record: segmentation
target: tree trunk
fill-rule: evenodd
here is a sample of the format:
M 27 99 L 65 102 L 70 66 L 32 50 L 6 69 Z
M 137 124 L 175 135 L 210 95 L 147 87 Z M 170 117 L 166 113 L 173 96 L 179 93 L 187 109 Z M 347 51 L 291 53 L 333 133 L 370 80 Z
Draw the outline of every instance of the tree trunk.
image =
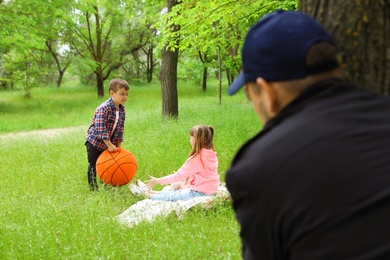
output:
M 98 67 L 95 72 L 97 77 L 97 91 L 98 97 L 103 97 L 104 95 L 104 80 L 102 64 L 103 64 L 103 55 L 102 34 L 102 30 L 100 22 L 99 11 L 98 7 L 96 6 L 92 6 L 95 10 L 95 19 L 96 25 L 95 23 L 96 41 L 96 53 L 95 60 L 98 64 Z
M 358 0 L 354 1 L 350 0 L 346 1 L 330 0 L 299 0 L 299 10 L 313 17 L 325 26 L 338 45 L 340 50 L 346 54 L 346 74 L 351 81 L 361 84 L 375 91 L 386 95 L 390 95 L 390 0 Z
M 200 51 L 198 51 L 198 53 L 201 63 L 202 61 L 203 67 L 202 84 L 202 89 L 203 91 L 207 91 L 207 80 L 208 66 L 207 64 L 208 60 L 207 55 L 205 52 L 204 54 Z
M 148 83 L 152 82 L 153 78 L 154 63 L 153 52 L 153 45 L 149 45 L 151 46 L 147 46 L 147 53 L 146 51 L 147 59 L 147 65 L 146 69 L 147 77 L 147 81 Z
M 65 72 L 65 68 L 64 70 L 60 70 L 59 73 L 56 83 L 57 88 L 61 88 L 60 87 L 62 83 L 63 77 Z
M 234 80 L 234 75 L 232 74 L 230 69 L 228 67 L 226 70 L 226 77 L 228 81 L 228 86 L 230 86 Z
M 177 81 L 177 73 L 178 53 L 177 49 L 173 52 L 168 49 L 164 47 L 162 51 L 162 59 L 160 75 L 161 84 L 162 92 L 162 113 L 163 117 L 169 117 L 178 118 L 178 104 Z
M 218 80 L 219 84 L 218 91 L 218 95 L 219 105 L 221 105 L 222 99 L 222 67 L 221 54 L 220 47 L 218 47 Z
M 58 55 L 53 48 L 52 44 L 53 43 L 49 41 L 45 41 L 46 47 L 47 47 L 49 52 L 52 56 L 56 64 L 58 72 L 58 77 L 56 83 L 57 88 L 61 88 L 59 87 L 61 86 L 63 77 L 67 68 L 67 66 L 66 64 L 64 68 L 61 68 L 61 64 Z
M 104 95 L 104 82 L 103 75 L 101 71 L 102 70 L 99 70 L 95 72 L 97 81 L 97 91 L 98 97 L 103 97 Z
M 207 91 L 207 80 L 208 68 L 206 65 L 203 69 L 202 85 L 202 89 L 204 92 Z
M 170 50 L 165 46 L 162 50 L 162 59 L 161 66 L 160 75 L 162 94 L 162 113 L 163 117 L 178 118 L 178 104 L 177 81 L 177 75 L 178 53 L 179 53 L 178 49 Z M 177 4 L 177 0 L 167 0 L 168 8 L 168 12 L 170 12 L 173 6 Z M 172 26 L 172 30 L 180 30 L 177 28 Z

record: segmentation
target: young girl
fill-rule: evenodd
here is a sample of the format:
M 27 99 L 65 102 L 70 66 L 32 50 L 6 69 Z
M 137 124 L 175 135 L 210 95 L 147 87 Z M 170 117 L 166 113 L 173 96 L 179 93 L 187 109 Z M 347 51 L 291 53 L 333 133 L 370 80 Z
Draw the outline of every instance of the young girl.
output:
M 146 189 L 141 188 L 133 184 L 129 185 L 130 192 L 134 195 L 140 195 L 153 200 L 173 201 L 182 200 L 188 200 L 200 196 L 214 196 L 218 191 L 220 180 L 217 170 L 218 166 L 218 159 L 213 144 L 214 130 L 212 126 L 196 125 L 190 131 L 190 143 L 192 147 L 192 150 L 189 157 L 180 169 L 174 173 L 165 177 L 157 178 L 150 175 L 151 179 L 146 181 Z M 155 192 L 151 190 L 155 184 L 165 185 L 180 182 L 180 181 L 185 183 L 191 188 L 166 191 Z

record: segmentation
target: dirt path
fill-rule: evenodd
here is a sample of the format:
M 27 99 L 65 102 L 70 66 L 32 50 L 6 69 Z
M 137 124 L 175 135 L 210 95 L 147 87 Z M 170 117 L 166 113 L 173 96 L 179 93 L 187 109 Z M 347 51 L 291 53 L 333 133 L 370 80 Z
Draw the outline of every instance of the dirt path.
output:
M 5 134 L 0 134 L 0 139 L 23 138 L 24 137 L 42 137 L 51 138 L 55 137 L 72 132 L 76 132 L 82 129 L 87 129 L 87 126 L 75 126 L 77 127 L 58 128 L 52 129 L 36 130 L 24 132 L 9 133 Z

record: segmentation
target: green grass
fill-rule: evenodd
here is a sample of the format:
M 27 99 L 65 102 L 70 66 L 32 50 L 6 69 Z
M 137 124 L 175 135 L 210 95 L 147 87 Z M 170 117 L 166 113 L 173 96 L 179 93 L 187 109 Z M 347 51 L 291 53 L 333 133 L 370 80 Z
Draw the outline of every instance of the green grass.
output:
M 108 187 L 97 192 L 89 192 L 86 177 L 87 160 L 84 144 L 85 134 L 96 107 L 109 97 L 97 98 L 95 88 L 77 85 L 65 86 L 59 89 L 49 87 L 32 89 L 32 99 L 26 100 L 19 91 L 0 91 L 0 131 L 2 174 L 0 185 L 1 202 L 0 207 L 0 259 L 241 259 L 241 246 L 238 234 L 239 228 L 229 201 L 219 203 L 210 210 L 195 208 L 186 213 L 180 221 L 174 214 L 151 223 L 141 223 L 131 229 L 116 222 L 114 218 L 140 199 L 130 195 L 126 187 L 112 188 Z M 150 175 L 163 176 L 179 168 L 190 152 L 189 131 L 192 126 L 198 124 L 214 125 L 215 131 L 215 146 L 219 159 L 219 172 L 223 181 L 232 158 L 239 147 L 259 130 L 261 126 L 251 106 L 242 94 L 230 97 L 223 93 L 222 104 L 218 105 L 217 92 L 211 84 L 206 94 L 190 83 L 179 82 L 179 120 L 161 120 L 161 93 L 158 83 L 147 85 L 132 85 L 126 107 L 125 142 L 122 146 L 135 154 L 138 164 L 136 178 L 144 180 Z M 72 127 L 63 131 L 42 133 L 35 130 Z

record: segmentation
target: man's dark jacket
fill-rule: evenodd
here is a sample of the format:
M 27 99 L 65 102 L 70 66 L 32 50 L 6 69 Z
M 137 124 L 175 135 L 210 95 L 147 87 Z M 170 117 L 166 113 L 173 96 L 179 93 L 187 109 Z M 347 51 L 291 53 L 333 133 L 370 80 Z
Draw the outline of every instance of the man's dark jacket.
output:
M 240 234 L 243 242 L 243 258 L 248 259 L 261 259 L 265 260 L 280 259 L 312 260 L 367 259 L 390 259 L 390 99 L 376 94 L 364 88 L 339 80 L 327 80 L 315 84 L 288 105 L 276 116 L 267 122 L 262 131 L 242 147 L 234 159 L 226 177 L 227 187 L 232 196 L 234 209 L 241 228 Z

